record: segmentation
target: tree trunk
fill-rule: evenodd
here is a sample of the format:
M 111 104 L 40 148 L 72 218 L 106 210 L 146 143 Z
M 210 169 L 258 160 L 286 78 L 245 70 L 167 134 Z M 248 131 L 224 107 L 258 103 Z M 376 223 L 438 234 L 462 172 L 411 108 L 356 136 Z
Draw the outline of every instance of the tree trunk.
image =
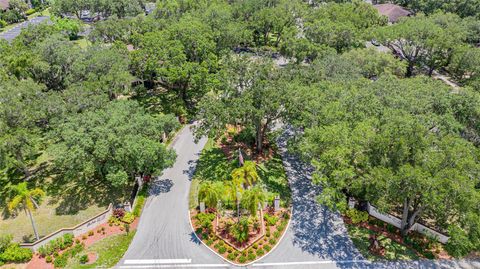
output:
M 263 130 L 261 122 L 256 125 L 256 140 L 255 138 L 256 146 L 256 151 L 258 154 L 262 153 L 263 149 Z
M 40 239 L 38 233 L 34 219 L 30 210 L 28 209 L 27 208 L 27 212 L 29 216 L 33 229 L 37 242 Z
M 407 68 L 406 77 L 409 78 L 407 77 L 412 77 L 414 68 L 414 62 L 409 62 Z

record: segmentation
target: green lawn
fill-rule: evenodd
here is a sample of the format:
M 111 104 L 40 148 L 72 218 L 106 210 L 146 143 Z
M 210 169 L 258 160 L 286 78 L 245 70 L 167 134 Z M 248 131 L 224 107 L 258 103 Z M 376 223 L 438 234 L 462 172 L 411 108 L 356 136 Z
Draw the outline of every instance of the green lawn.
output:
M 78 255 L 73 259 L 70 260 L 66 268 L 73 269 L 101 268 L 111 268 L 115 266 L 121 259 L 128 248 L 136 232 L 132 232 L 127 235 L 118 235 L 106 238 L 96 243 Z M 79 259 L 82 255 L 89 253 L 89 252 L 93 252 L 97 253 L 98 257 L 97 261 L 93 264 L 85 265 L 80 264 Z
M 107 207 L 100 207 L 95 205 L 91 205 L 73 214 L 58 214 L 57 208 L 61 205 L 55 198 L 48 197 L 40 206 L 38 210 L 33 213 L 34 218 L 40 235 L 43 236 L 53 232 L 61 228 L 65 228 L 74 226 L 99 213 L 105 210 Z M 7 218 L 1 217 L 0 220 L 0 234 L 11 234 L 14 236 L 14 240 L 21 242 L 30 241 L 34 238 L 31 224 L 29 219 L 25 212 L 20 211 L 17 217 L 12 216 Z
M 216 146 L 213 139 L 209 139 L 200 157 L 193 180 L 191 185 L 189 197 L 189 204 L 190 208 L 194 208 L 198 206 L 198 198 L 197 194 L 200 183 L 207 180 L 216 181 L 226 180 L 234 169 L 238 167 L 238 163 L 237 160 L 229 161 L 222 150 Z M 283 166 L 280 156 L 276 155 L 271 159 L 259 165 L 257 171 L 263 183 L 268 191 L 279 194 L 283 202 L 289 203 L 291 199 L 290 190 Z
M 365 228 L 352 225 L 347 225 L 348 232 L 352 241 L 365 258 L 372 261 L 380 260 L 384 259 L 389 260 L 418 260 L 419 256 L 412 250 L 388 238 L 382 236 L 378 236 L 382 246 L 385 247 L 386 252 L 384 257 L 381 257 L 371 254 L 368 249 L 370 244 L 369 241 L 369 235 L 375 233 Z

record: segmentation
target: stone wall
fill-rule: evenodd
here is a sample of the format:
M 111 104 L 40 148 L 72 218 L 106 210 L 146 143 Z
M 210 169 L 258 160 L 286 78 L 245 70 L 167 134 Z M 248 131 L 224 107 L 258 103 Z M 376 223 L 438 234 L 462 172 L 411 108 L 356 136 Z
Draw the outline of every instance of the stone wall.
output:
M 36 252 L 40 247 L 45 245 L 49 242 L 64 235 L 69 233 L 74 235 L 75 237 L 82 234 L 86 233 L 91 230 L 93 230 L 98 226 L 107 222 L 113 212 L 113 206 L 111 203 L 108 208 L 103 212 L 71 228 L 63 228 L 46 236 L 35 242 L 31 243 L 24 243 L 19 245 L 24 248 L 28 248 Z

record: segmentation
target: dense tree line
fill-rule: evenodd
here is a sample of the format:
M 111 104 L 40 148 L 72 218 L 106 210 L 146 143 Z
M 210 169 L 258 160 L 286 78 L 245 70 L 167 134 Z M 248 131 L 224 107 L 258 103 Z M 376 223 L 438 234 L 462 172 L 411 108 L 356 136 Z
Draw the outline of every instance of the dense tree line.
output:
M 416 221 L 426 221 L 451 235 L 450 251 L 458 257 L 480 248 L 480 240 L 479 123 L 480 84 L 479 21 L 467 6 L 445 4 L 391 26 L 371 5 L 362 1 L 212 0 L 159 0 L 156 8 L 149 16 L 143 13 L 143 1 L 57 1 L 53 7 L 56 14 L 80 17 L 85 9 L 104 18 L 91 26 L 91 32 L 84 38 L 88 45 L 82 48 L 77 43 L 82 22 L 64 18 L 26 30 L 11 43 L 0 42 L 0 186 L 6 186 L 26 181 L 33 185 L 53 180 L 58 184 L 74 181 L 84 184 L 102 184 L 112 189 L 126 186 L 135 175 L 155 174 L 173 162 L 175 154 L 160 142 L 162 135 L 179 127 L 174 117 L 200 120 L 196 135 L 218 136 L 223 133 L 226 125 L 240 125 L 253 151 L 260 155 L 274 138 L 274 128 L 280 121 L 300 131 L 290 145 L 317 169 L 313 181 L 324 186 L 319 201 L 335 209 L 344 210 L 349 196 L 373 203 L 382 210 L 399 214 L 402 218 L 402 230 L 406 234 Z M 447 72 L 464 87 L 455 91 L 429 77 L 435 71 Z M 372 37 L 392 49 L 396 54 L 365 47 Z M 428 1 L 410 1 L 423 9 Z M 2 189 L 2 198 L 9 197 L 8 189 Z

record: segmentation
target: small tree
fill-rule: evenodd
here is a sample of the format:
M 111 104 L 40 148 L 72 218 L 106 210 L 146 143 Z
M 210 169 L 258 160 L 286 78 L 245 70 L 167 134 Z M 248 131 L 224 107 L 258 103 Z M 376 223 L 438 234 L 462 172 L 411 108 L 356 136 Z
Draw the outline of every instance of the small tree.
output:
M 220 198 L 220 186 L 211 182 L 204 182 L 200 187 L 199 194 L 198 192 L 199 200 L 205 202 L 205 205 L 210 208 L 216 208 L 219 200 Z
M 38 188 L 32 190 L 28 189 L 26 181 L 12 187 L 12 189 L 15 194 L 14 198 L 8 203 L 8 209 L 11 213 L 18 209 L 23 209 L 27 213 L 29 217 L 35 234 L 36 240 L 40 240 L 34 219 L 32 215 L 32 211 L 36 210 L 41 200 L 45 195 L 44 191 Z
M 252 216 L 256 216 L 256 214 L 258 210 L 258 205 L 266 201 L 266 196 L 264 192 L 259 187 L 255 187 L 249 190 L 248 190 L 242 195 L 241 204 L 243 208 L 249 211 Z
M 255 162 L 251 161 L 245 161 L 244 165 L 232 171 L 232 174 L 231 174 L 233 181 L 239 184 L 242 184 L 247 187 L 252 186 L 257 182 L 259 178 L 258 174 L 256 170 L 256 166 Z

